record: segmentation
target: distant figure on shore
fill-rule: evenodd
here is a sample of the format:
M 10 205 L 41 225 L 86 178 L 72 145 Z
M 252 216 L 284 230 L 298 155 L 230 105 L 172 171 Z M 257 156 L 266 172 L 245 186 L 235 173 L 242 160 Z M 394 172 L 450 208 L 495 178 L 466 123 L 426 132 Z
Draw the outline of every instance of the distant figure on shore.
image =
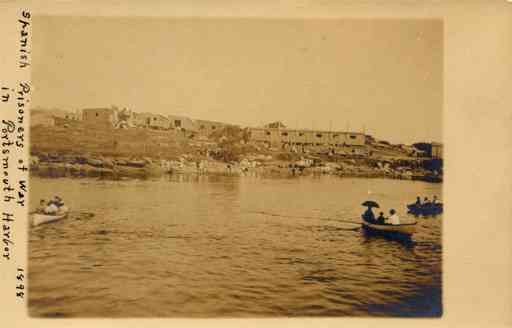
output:
M 398 215 L 397 215 L 395 210 L 393 209 L 390 210 L 390 215 L 388 219 L 389 223 L 393 225 L 398 225 L 400 224 L 400 220 Z
M 378 217 L 377 220 L 377 224 L 385 224 L 386 218 L 384 217 L 384 213 L 382 212 L 380 212 Z
M 362 216 L 363 220 L 367 222 L 372 224 L 376 222 L 374 212 L 373 214 L 372 207 L 370 206 L 368 206 L 366 211 L 364 212 Z

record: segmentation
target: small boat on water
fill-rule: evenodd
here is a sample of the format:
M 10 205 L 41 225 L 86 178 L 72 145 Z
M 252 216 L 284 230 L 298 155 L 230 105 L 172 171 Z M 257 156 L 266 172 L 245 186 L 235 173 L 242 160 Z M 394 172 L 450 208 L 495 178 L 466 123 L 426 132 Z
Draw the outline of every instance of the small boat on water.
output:
M 365 234 L 370 235 L 377 235 L 393 239 L 410 240 L 412 235 L 416 230 L 416 222 L 412 223 L 388 224 L 390 223 L 376 223 L 381 219 L 386 220 L 380 217 L 376 220 L 372 212 L 372 208 L 379 208 L 379 204 L 374 201 L 368 200 L 360 205 L 368 207 L 368 209 L 362 216 L 362 229 Z M 400 222 L 395 210 L 391 208 L 390 212 L 391 216 L 388 218 L 391 222 L 396 221 Z M 374 221 L 375 223 L 369 223 Z
M 442 203 L 432 204 L 422 205 L 418 205 L 414 203 L 415 204 L 411 204 L 407 205 L 408 211 L 410 213 L 414 215 L 430 216 L 440 214 L 443 212 L 443 205 Z
M 68 210 L 66 210 L 60 212 L 56 214 L 52 214 L 34 213 L 32 216 L 32 224 L 33 226 L 37 226 L 41 224 L 57 221 L 66 218 L 68 214 Z
M 410 239 L 413 234 L 415 233 L 416 229 L 416 222 L 412 223 L 408 223 L 396 225 L 386 224 L 371 224 L 366 222 L 362 222 L 362 227 L 364 232 L 371 235 L 380 235 L 386 237 L 402 239 Z

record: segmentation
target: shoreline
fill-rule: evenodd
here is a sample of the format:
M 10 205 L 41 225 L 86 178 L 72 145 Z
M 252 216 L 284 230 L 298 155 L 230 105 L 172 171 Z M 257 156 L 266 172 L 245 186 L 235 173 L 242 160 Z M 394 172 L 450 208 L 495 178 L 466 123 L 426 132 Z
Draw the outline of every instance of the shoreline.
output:
M 442 180 L 425 173 L 409 174 L 379 170 L 366 167 L 360 167 L 350 170 L 328 165 L 303 168 L 298 168 L 292 163 L 276 162 L 254 167 L 249 167 L 213 161 L 209 161 L 207 166 L 198 168 L 191 165 L 179 168 L 165 167 L 154 164 L 148 164 L 141 167 L 137 167 L 122 165 L 114 165 L 110 167 L 96 166 L 88 164 L 83 164 L 56 162 L 45 162 L 30 165 L 30 177 L 55 178 L 98 178 L 106 180 L 141 179 L 157 178 L 170 175 L 205 176 L 257 177 L 266 178 L 296 178 L 306 176 L 336 176 L 342 178 L 355 178 L 421 181 L 431 183 L 442 183 Z
M 416 180 L 437 183 L 443 180 L 443 166 L 442 159 L 415 156 L 405 145 L 392 145 L 387 142 L 368 139 L 364 146 L 337 145 L 323 146 L 309 146 L 299 150 L 284 144 L 280 147 L 271 147 L 246 138 L 246 131 L 240 128 L 228 127 L 206 136 L 188 136 L 177 130 L 164 131 L 138 128 L 130 129 L 118 129 L 95 126 L 69 120 L 50 127 L 35 126 L 31 128 L 30 172 L 35 175 L 51 177 L 98 177 L 106 179 L 139 178 L 159 177 L 168 174 L 199 174 L 243 176 L 249 174 L 264 176 L 285 177 L 320 174 L 347 177 L 378 178 Z

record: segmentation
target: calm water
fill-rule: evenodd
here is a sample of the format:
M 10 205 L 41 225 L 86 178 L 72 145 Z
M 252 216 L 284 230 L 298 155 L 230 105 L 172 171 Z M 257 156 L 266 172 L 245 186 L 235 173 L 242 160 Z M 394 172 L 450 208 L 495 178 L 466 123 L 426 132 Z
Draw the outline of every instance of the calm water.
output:
M 180 317 L 253 316 L 342 316 L 346 315 L 437 316 L 441 314 L 441 235 L 442 217 L 421 219 L 411 245 L 363 235 L 356 225 L 344 221 L 356 221 L 363 208 L 358 205 L 371 194 L 387 211 L 392 206 L 406 219 L 415 220 L 405 214 L 405 204 L 414 200 L 416 195 L 441 196 L 442 185 L 407 181 L 371 179 L 344 179 L 332 177 L 285 179 L 268 179 L 225 177 L 178 177 L 154 181 L 101 181 L 90 179 L 31 179 L 31 204 L 33 208 L 39 199 L 61 194 L 72 211 L 68 219 L 31 228 L 29 259 L 29 311 L 32 316 L 120 317 L 163 316 Z

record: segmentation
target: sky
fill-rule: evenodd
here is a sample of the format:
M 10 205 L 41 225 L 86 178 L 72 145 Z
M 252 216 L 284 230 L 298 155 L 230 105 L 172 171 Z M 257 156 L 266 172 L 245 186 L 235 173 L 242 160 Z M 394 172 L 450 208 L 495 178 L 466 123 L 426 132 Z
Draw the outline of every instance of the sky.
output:
M 90 107 L 126 107 L 137 112 L 185 115 L 192 118 L 220 121 L 248 126 L 257 126 L 279 120 L 291 128 L 360 131 L 396 143 L 410 143 L 420 141 L 442 141 L 443 71 L 443 26 L 441 20 L 355 19 L 164 18 L 132 18 L 52 16 L 38 16 L 33 21 L 32 76 L 34 106 L 72 110 Z

